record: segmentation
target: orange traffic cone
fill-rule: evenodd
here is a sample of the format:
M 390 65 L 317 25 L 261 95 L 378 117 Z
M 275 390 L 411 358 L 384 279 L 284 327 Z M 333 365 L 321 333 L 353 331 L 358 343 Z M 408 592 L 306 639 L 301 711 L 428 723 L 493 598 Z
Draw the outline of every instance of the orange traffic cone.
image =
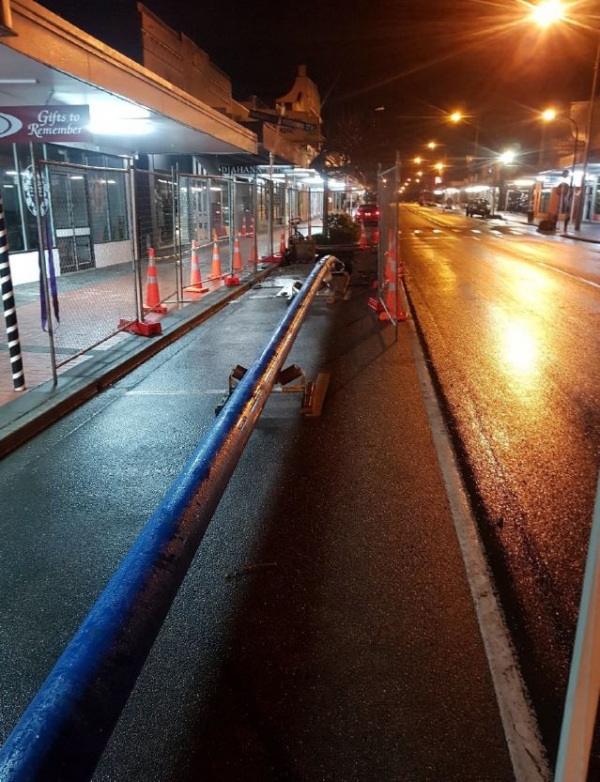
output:
M 248 260 L 248 264 L 255 267 L 257 262 L 255 243 L 253 239 L 250 243 L 250 246 Z
M 192 240 L 191 257 L 191 268 L 190 285 L 184 288 L 184 291 L 188 292 L 199 293 L 207 292 L 208 288 L 204 287 L 202 281 L 196 240 Z
M 240 234 L 241 237 L 246 237 L 247 233 L 246 232 L 246 220 L 245 213 L 242 218 L 242 222 Z
M 220 259 L 218 245 L 216 239 L 213 243 L 213 250 L 212 259 L 211 274 L 209 279 L 219 279 L 223 276 L 222 272 Z
M 403 309 L 396 283 L 397 277 L 392 276 L 384 282 L 383 301 L 385 308 L 379 315 L 379 320 L 384 321 L 395 320 L 399 322 L 407 321 L 408 315 Z
M 247 236 L 254 236 L 254 218 L 252 214 L 250 217 L 250 224 Z
M 389 229 L 388 234 L 388 248 L 386 252 L 386 257 L 391 261 L 395 260 L 394 234 L 393 229 Z
M 282 227 L 280 239 L 280 246 L 279 251 L 281 255 L 284 255 L 286 251 L 285 230 L 286 229 Z
M 242 270 L 243 266 L 239 237 L 239 236 L 234 239 L 233 256 L 233 261 L 232 268 L 234 272 Z
M 163 313 L 167 311 L 166 305 L 161 304 L 155 260 L 155 253 L 153 248 L 148 248 L 148 255 L 147 283 L 146 296 L 146 301 L 142 308 L 146 311 L 151 311 L 157 313 Z
M 364 223 L 362 221 L 360 224 L 360 236 L 359 247 L 362 248 L 367 248 L 368 246 L 365 229 Z

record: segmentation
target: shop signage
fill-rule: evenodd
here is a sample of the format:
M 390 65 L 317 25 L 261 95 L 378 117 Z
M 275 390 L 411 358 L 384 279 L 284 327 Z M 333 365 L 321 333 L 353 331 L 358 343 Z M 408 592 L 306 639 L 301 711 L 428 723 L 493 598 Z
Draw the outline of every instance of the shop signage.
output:
M 71 141 L 88 141 L 92 139 L 88 128 L 90 121 L 88 105 L 61 106 L 36 106 L 0 107 L 0 142 L 48 142 L 57 143 Z
M 255 176 L 259 173 L 259 169 L 255 166 L 243 165 L 219 165 L 219 173 L 224 176 Z
M 29 211 L 36 217 L 38 213 L 36 203 L 35 184 L 37 181 L 37 200 L 41 217 L 45 216 L 48 212 L 49 206 L 49 189 L 47 184 L 38 170 L 35 179 L 32 166 L 28 166 L 22 173 L 22 186 L 26 204 Z

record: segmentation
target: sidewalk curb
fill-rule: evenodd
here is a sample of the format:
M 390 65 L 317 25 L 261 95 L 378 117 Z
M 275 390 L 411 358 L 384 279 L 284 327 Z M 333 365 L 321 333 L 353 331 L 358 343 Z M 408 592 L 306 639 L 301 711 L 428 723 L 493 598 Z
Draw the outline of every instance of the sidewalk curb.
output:
M 224 287 L 212 293 L 201 301 L 190 303 L 182 309 L 170 314 L 162 320 L 163 335 L 153 338 L 139 337 L 107 352 L 107 356 L 95 357 L 69 369 L 59 376 L 56 387 L 49 380 L 0 407 L 0 459 L 121 378 L 187 333 L 271 274 L 279 265 L 273 264 L 253 274 L 236 287 Z

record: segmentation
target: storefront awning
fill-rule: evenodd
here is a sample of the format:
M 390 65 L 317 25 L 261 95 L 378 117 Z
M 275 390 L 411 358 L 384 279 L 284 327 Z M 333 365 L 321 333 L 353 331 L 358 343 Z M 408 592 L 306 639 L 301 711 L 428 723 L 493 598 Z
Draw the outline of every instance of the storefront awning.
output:
M 0 112 L 2 106 L 90 105 L 92 148 L 117 154 L 204 154 L 255 153 L 258 147 L 255 134 L 221 113 L 180 90 L 134 61 L 111 49 L 30 0 L 13 0 L 12 8 L 15 37 L 0 38 Z

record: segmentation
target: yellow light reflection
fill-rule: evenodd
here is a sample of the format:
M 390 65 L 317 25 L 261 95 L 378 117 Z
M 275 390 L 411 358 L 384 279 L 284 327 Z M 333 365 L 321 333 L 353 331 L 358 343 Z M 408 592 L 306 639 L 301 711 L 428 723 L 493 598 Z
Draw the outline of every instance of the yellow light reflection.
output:
M 544 320 L 537 313 L 552 307 L 557 291 L 558 281 L 538 268 L 519 266 L 513 279 L 506 279 L 510 286 L 509 298 L 511 305 L 506 307 L 495 305 L 490 310 L 490 321 L 496 336 L 495 344 L 498 366 L 508 380 L 507 391 L 521 403 L 537 408 L 544 392 L 540 385 L 542 378 L 542 364 L 547 356 L 552 356 L 552 345 L 547 345 L 548 333 Z
M 512 377 L 526 378 L 536 374 L 538 369 L 539 345 L 532 332 L 530 324 L 526 322 L 517 320 L 506 323 L 502 335 L 503 341 L 501 347 L 506 369 L 510 372 Z

